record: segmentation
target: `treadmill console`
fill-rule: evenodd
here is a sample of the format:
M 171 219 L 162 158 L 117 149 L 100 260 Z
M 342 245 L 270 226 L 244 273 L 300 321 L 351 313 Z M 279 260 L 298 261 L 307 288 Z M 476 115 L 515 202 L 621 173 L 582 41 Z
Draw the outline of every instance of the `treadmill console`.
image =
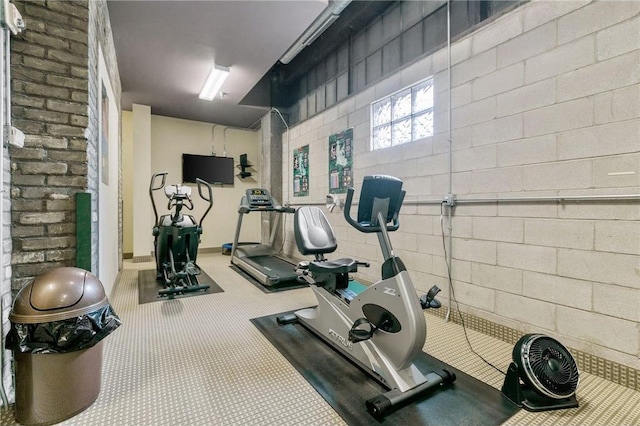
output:
M 274 207 L 273 203 L 272 198 L 268 190 L 260 188 L 254 188 L 246 190 L 246 197 L 249 204 L 250 209 L 266 209 Z

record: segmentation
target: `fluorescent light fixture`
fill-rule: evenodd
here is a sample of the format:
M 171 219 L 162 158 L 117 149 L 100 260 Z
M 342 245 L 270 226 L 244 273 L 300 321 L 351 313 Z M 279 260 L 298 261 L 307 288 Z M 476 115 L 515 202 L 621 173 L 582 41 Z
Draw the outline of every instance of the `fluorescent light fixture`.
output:
M 331 0 L 325 9 L 304 32 L 280 59 L 280 63 L 287 64 L 305 48 L 318 38 L 322 33 L 338 19 L 342 11 L 350 4 L 352 0 Z
M 224 83 L 230 72 L 230 68 L 226 67 L 214 64 L 214 65 L 198 97 L 205 100 L 212 101 L 218 93 L 220 89 Z

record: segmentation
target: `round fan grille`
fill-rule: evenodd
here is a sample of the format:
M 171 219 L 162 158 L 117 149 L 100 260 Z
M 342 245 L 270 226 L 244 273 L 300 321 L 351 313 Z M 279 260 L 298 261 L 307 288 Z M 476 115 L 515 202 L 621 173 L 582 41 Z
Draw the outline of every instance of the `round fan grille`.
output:
M 556 340 L 548 336 L 537 334 L 530 334 L 522 337 L 514 347 L 513 357 L 520 370 L 523 380 L 538 392 L 551 398 L 560 399 L 570 397 L 575 393 L 579 380 L 579 374 L 575 360 L 567 349 Z

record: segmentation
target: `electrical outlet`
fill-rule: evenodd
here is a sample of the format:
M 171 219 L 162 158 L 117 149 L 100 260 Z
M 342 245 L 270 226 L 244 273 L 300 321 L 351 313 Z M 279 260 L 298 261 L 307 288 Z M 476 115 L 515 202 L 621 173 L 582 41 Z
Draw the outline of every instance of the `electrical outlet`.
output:
M 2 10 L 2 15 L 0 18 L 2 22 L 2 26 L 9 29 L 14 35 L 16 35 L 26 28 L 25 24 L 20 13 L 15 6 L 8 1 L 10 0 L 2 0 L 0 3 Z
M 9 143 L 12 145 L 19 147 L 24 147 L 24 143 L 25 137 L 24 133 L 18 129 L 12 126 L 11 126 L 9 130 Z

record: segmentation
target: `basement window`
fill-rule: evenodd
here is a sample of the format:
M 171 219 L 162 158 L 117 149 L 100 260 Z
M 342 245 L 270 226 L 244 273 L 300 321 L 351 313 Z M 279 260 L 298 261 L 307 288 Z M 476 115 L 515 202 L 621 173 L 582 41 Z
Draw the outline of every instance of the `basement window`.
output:
M 372 125 L 371 134 L 371 150 L 377 150 L 433 136 L 433 78 L 429 78 L 372 103 L 371 108 Z

